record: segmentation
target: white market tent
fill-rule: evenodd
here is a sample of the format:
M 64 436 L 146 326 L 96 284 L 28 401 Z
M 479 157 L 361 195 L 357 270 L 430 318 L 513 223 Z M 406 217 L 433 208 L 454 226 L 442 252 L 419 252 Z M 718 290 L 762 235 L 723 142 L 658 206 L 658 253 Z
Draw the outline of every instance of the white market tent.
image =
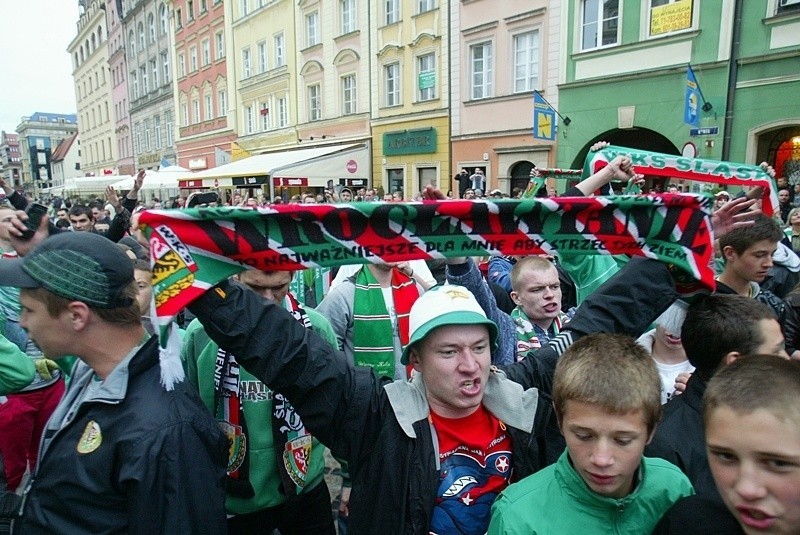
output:
M 344 161 L 355 160 L 360 173 L 369 173 L 369 150 L 361 143 L 344 145 L 335 145 L 255 155 L 214 168 L 181 176 L 181 180 L 194 182 L 202 180 L 203 187 L 260 185 L 269 183 L 270 199 L 274 194 L 274 185 L 270 177 L 283 177 L 306 176 L 321 180 L 333 179 L 348 175 L 341 166 L 331 165 L 331 158 L 336 157 Z
M 53 187 L 50 193 L 54 195 L 71 196 L 99 195 L 104 194 L 107 186 L 130 176 L 128 175 L 102 175 L 104 176 L 84 177 L 80 177 L 65 179 L 63 186 Z

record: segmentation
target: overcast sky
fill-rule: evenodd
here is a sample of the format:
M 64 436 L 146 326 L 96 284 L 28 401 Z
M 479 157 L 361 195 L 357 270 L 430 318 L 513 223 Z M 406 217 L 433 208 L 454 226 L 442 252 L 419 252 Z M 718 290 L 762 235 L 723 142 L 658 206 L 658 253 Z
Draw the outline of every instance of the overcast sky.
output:
M 0 37 L 2 49 L 0 64 L 0 130 L 14 132 L 22 116 L 29 116 L 35 112 L 64 113 L 76 113 L 76 104 L 72 76 L 72 65 L 66 48 L 77 33 L 78 0 L 26 0 L 15 2 L 2 0 L 3 14 L 0 18 Z

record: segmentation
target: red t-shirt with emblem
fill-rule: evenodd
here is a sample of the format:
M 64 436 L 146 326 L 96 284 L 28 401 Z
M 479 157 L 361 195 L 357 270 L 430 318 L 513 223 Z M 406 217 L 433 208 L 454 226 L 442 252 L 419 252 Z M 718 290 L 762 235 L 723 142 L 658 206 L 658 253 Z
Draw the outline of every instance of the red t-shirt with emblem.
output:
M 490 516 L 490 508 L 499 493 L 508 486 L 512 472 L 512 448 L 511 439 L 504 424 L 481 405 L 475 412 L 466 417 L 453 419 L 443 417 L 431 412 L 431 421 L 436 431 L 439 443 L 440 479 L 430 533 L 443 534 L 448 533 L 483 534 L 487 532 Z

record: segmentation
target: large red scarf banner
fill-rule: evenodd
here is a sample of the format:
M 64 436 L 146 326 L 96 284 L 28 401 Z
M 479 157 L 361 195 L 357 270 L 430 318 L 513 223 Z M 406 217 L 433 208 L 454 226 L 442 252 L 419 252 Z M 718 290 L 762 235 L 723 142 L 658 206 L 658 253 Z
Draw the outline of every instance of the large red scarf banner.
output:
M 588 153 L 584 165 L 583 174 L 584 178 L 600 170 L 616 157 L 621 155 L 630 157 L 636 173 L 719 184 L 727 186 L 764 186 L 762 209 L 768 216 L 773 214 L 778 205 L 777 188 L 774 179 L 759 166 L 749 165 L 664 154 L 614 146 L 608 146 L 598 151 Z
M 207 208 L 184 210 L 156 210 L 143 212 L 140 218 L 151 245 L 156 313 L 161 325 L 215 284 L 248 267 L 263 270 L 291 270 L 381 261 L 398 261 L 463 256 L 523 255 L 568 251 L 572 253 L 641 255 L 670 263 L 674 269 L 711 291 L 715 286 L 712 266 L 713 238 L 710 223 L 710 198 L 699 195 L 665 195 L 480 201 L 429 201 L 413 203 L 356 203 L 349 205 L 278 205 L 268 208 Z

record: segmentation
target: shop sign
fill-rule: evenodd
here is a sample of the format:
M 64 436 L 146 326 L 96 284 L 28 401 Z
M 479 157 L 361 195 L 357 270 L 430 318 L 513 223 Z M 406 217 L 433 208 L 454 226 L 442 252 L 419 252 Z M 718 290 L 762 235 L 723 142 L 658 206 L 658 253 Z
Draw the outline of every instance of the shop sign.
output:
M 383 153 L 387 156 L 436 153 L 437 134 L 435 128 L 424 128 L 426 129 L 406 130 L 402 131 L 385 133 L 383 136 Z

